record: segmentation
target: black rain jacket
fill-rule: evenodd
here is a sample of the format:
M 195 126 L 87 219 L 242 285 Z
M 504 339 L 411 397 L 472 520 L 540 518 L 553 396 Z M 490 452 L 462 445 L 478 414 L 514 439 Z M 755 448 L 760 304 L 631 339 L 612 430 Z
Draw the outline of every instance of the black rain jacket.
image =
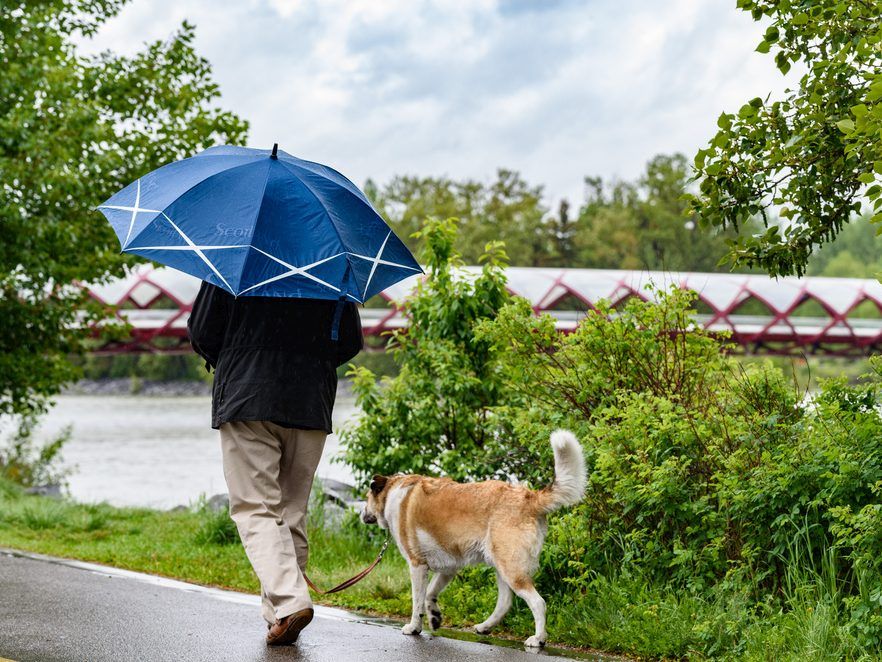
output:
M 215 371 L 212 398 L 212 428 L 219 428 L 224 422 L 259 420 L 271 421 L 286 427 L 332 431 L 331 422 L 337 384 L 336 368 L 354 357 L 363 348 L 363 336 L 357 306 L 350 302 L 344 303 L 337 342 L 331 339 L 331 332 L 337 301 L 328 300 L 258 297 L 236 297 L 204 281 L 192 308 L 188 324 L 189 338 L 194 349 Z

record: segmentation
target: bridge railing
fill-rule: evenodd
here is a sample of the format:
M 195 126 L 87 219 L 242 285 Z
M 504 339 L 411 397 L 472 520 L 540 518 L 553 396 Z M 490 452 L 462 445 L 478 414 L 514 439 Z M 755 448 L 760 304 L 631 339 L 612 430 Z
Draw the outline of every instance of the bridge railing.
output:
M 663 289 L 674 286 L 695 291 L 698 296 L 696 321 L 710 331 L 730 333 L 731 340 L 749 352 L 776 354 L 820 353 L 833 355 L 858 356 L 882 350 L 882 284 L 874 280 L 822 278 L 782 278 L 775 280 L 760 275 L 530 268 L 515 267 L 507 269 L 508 287 L 515 294 L 527 298 L 537 313 L 551 313 L 562 333 L 572 331 L 602 298 L 619 307 L 630 297 L 652 299 L 655 291 L 646 287 L 651 283 Z M 118 314 L 133 326 L 130 339 L 104 346 L 101 352 L 172 352 L 189 350 L 185 323 L 199 287 L 199 280 L 171 269 L 141 265 L 125 278 L 90 289 L 93 298 L 117 307 Z M 387 307 L 367 307 L 360 310 L 365 335 L 378 335 L 407 325 L 407 320 L 392 302 L 404 300 L 417 281 L 413 277 L 383 292 Z M 477 268 L 465 267 L 463 277 L 476 274 Z

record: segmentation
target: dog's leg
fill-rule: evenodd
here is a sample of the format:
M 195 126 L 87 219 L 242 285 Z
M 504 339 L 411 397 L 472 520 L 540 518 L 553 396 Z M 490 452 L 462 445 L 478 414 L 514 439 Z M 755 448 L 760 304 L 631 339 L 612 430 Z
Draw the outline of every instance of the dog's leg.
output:
M 402 633 L 409 635 L 412 634 L 419 634 L 422 630 L 422 611 L 425 602 L 428 573 L 428 566 L 410 564 L 410 570 L 412 589 L 412 613 L 411 622 L 402 628 Z
M 547 634 L 545 629 L 546 617 L 546 604 L 544 600 L 537 592 L 531 578 L 527 576 L 519 578 L 511 584 L 517 595 L 526 601 L 533 615 L 535 623 L 535 635 L 528 638 L 525 642 L 525 646 L 529 648 L 536 648 L 544 646 L 546 642 Z
M 435 630 L 440 627 L 442 620 L 442 615 L 437 603 L 437 598 L 440 593 L 450 582 L 454 578 L 455 574 L 447 574 L 439 572 L 434 575 L 428 587 L 425 604 L 426 612 L 429 618 L 429 622 L 431 630 Z
M 483 622 L 475 626 L 475 631 L 479 634 L 487 634 L 496 626 L 501 622 L 512 606 L 513 597 L 511 588 L 503 578 L 499 572 L 497 572 L 498 595 L 495 609 L 489 617 Z

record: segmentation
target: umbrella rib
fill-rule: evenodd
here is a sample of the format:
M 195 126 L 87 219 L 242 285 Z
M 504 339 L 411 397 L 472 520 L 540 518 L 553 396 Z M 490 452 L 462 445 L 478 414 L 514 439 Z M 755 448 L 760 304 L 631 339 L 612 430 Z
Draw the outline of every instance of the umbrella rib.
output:
M 309 273 L 308 270 L 347 253 L 342 252 L 301 267 L 297 267 L 255 246 L 251 246 L 252 249 L 257 251 L 289 269 L 289 271 L 265 280 L 243 290 L 240 294 L 243 294 L 258 287 L 274 282 L 293 275 L 301 275 L 318 283 L 328 287 L 334 291 L 341 292 L 341 289 L 330 284 Z
M 189 246 L 137 246 L 135 247 L 131 247 L 130 250 L 158 250 L 181 251 L 194 250 Z M 219 245 L 193 246 L 196 248 L 203 250 L 219 250 L 232 249 L 247 248 L 251 247 L 249 243 L 244 245 Z
M 132 210 L 132 214 L 129 225 L 125 242 L 126 246 L 129 243 L 132 231 L 136 218 L 137 214 L 137 210 L 140 205 L 141 186 L 141 182 L 140 177 L 137 181 L 136 197 L 134 205 L 135 209 Z
M 123 250 L 128 246 L 136 219 L 138 213 L 142 212 L 149 213 L 160 213 L 160 210 L 148 209 L 140 207 L 141 184 L 141 179 L 139 178 L 136 183 L 136 198 L 133 206 L 109 205 L 99 205 L 97 209 L 108 209 L 120 211 L 130 211 L 132 212 L 125 240 L 122 244 Z
M 207 258 L 199 247 L 195 245 L 192 241 L 172 220 L 165 212 L 162 212 L 162 216 L 166 219 L 187 243 L 190 247 L 223 282 L 226 286 L 228 290 L 236 296 L 238 295 L 231 287 L 227 281 L 211 261 Z
M 259 287 L 288 277 L 294 275 L 302 275 L 307 278 L 315 281 L 339 292 L 339 288 L 334 287 L 328 283 L 317 278 L 308 273 L 292 270 L 260 282 L 245 289 L 239 294 L 244 294 Z
M 310 185 L 296 172 L 289 167 L 294 165 L 283 161 L 279 161 L 280 164 L 294 176 L 313 197 L 325 212 L 337 237 L 341 247 L 346 248 L 341 235 L 334 221 L 332 214 L 321 198 L 315 193 Z
M 376 256 L 372 261 L 373 262 L 365 287 L 362 299 L 366 299 L 367 295 L 367 292 L 375 272 L 378 262 L 381 258 L 384 250 L 392 231 L 390 229 L 382 244 Z
M 423 269 L 416 267 L 412 267 L 382 259 L 378 259 L 376 263 L 386 266 L 392 266 L 417 272 L 421 272 Z M 351 252 L 347 253 L 354 257 L 369 261 L 374 261 L 375 258 Z
M 248 162 L 230 166 L 216 172 L 211 173 L 198 181 L 194 182 L 187 188 L 176 195 L 175 201 L 179 200 L 196 188 L 204 184 L 213 178 L 219 175 L 228 173 L 234 170 L 252 165 L 259 161 L 255 160 L 249 160 Z M 168 204 L 164 210 L 157 210 L 157 213 L 161 213 L 168 218 L 168 217 L 165 213 L 165 209 L 168 209 L 172 203 Z M 195 156 L 189 158 L 199 158 L 200 154 Z M 160 170 L 169 166 L 164 166 L 158 170 Z M 184 161 L 188 161 L 190 159 L 184 159 Z M 183 163 L 182 162 L 175 162 L 177 163 Z M 172 163 L 167 165 L 173 165 Z M 148 211 L 147 209 L 142 211 Z M 137 234 L 140 234 L 140 230 Z M 144 229 L 146 229 L 146 225 Z M 124 246 L 123 250 L 125 250 Z M 231 293 L 232 289 L 230 289 Z
M 147 212 L 158 213 L 162 210 L 157 210 L 137 207 L 114 205 L 101 205 L 96 208 L 99 209 L 106 209 L 126 211 Z

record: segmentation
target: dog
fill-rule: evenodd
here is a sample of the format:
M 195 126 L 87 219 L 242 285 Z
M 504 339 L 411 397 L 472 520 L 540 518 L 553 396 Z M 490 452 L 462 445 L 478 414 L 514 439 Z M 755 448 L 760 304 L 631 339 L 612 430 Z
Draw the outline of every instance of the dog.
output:
M 377 524 L 391 534 L 403 556 L 409 562 L 412 588 L 412 614 L 410 622 L 401 629 L 404 634 L 415 635 L 422 631 L 423 616 L 428 613 L 431 630 L 440 628 L 442 617 L 437 600 L 440 593 L 463 567 L 485 563 L 496 569 L 498 596 L 495 609 L 487 619 L 474 628 L 480 634 L 486 634 L 499 624 L 512 606 L 513 593 L 525 600 L 535 619 L 535 634 L 524 641 L 527 648 L 541 648 L 546 642 L 546 604 L 535 588 L 533 581 L 547 528 L 546 515 L 560 508 L 576 504 L 583 498 L 586 485 L 586 470 L 582 448 L 572 432 L 557 430 L 550 439 L 554 454 L 555 479 L 552 485 L 537 491 L 496 480 L 473 483 L 457 483 L 450 479 L 413 475 L 373 476 L 361 520 L 368 524 Z M 435 573 L 430 583 L 429 571 Z

